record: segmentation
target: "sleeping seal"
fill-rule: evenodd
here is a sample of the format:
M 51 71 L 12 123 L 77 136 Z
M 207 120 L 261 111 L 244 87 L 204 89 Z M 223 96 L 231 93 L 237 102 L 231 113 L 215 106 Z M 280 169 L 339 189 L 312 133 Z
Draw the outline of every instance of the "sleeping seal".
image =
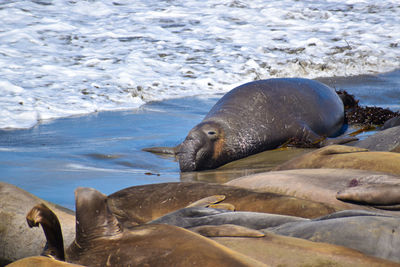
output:
M 274 149 L 286 143 L 292 143 L 302 146 L 319 146 L 334 142 L 325 137 L 334 137 L 341 133 L 344 123 L 344 109 L 343 102 L 333 89 L 317 81 L 298 78 L 279 78 L 250 82 L 235 88 L 222 97 L 212 108 L 200 124 L 196 125 L 189 133 L 183 142 L 172 150 L 178 158 L 181 171 L 194 171 L 212 169 L 232 161 L 267 150 Z M 169 149 L 163 148 L 148 148 L 144 151 L 165 153 Z M 346 142 L 350 140 L 344 139 L 336 142 Z
M 56 215 L 45 204 L 39 204 L 33 207 L 27 215 L 26 219 L 30 227 L 37 227 L 41 224 L 47 240 L 47 246 L 41 255 L 50 257 L 56 260 L 88 266 L 211 266 L 265 266 L 265 265 L 242 254 L 229 249 L 213 241 L 185 229 L 170 225 L 159 224 L 149 225 L 143 225 L 126 229 L 122 226 L 111 212 L 107 205 L 107 196 L 92 188 L 79 188 L 75 190 L 76 202 L 76 237 L 70 246 L 64 251 L 61 227 Z

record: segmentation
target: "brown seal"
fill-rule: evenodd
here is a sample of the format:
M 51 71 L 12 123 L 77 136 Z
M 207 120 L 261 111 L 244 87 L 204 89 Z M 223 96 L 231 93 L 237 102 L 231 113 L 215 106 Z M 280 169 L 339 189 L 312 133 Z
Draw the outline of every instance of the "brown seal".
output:
M 199 235 L 179 227 L 168 225 L 144 225 L 135 227 L 129 230 L 122 226 L 110 211 L 107 205 L 107 196 L 91 188 L 79 188 L 75 191 L 76 199 L 76 235 L 75 240 L 68 248 L 65 253 L 65 258 L 67 262 L 90 266 L 215 266 L 265 266 L 259 262 L 222 246 L 217 243 Z M 62 236 L 57 218 L 54 213 L 44 205 L 40 204 L 35 206 L 27 215 L 27 221 L 30 226 L 37 226 L 41 224 L 46 236 L 48 245 L 43 254 L 59 260 L 64 256 L 64 251 L 61 250 Z
M 275 193 L 261 192 L 219 184 L 194 182 L 185 182 L 175 183 L 171 182 L 165 183 L 137 186 L 124 189 L 109 195 L 107 202 L 110 209 L 120 222 L 122 222 L 125 226 L 142 224 L 160 217 L 170 212 L 183 208 L 200 199 L 213 195 L 223 195 L 227 198 L 221 203 L 231 203 L 237 211 L 250 211 L 289 215 L 307 218 L 314 218 L 328 214 L 337 210 L 328 205 L 313 201 Z
M 43 256 L 34 256 L 30 257 L 24 258 L 5 266 L 10 267 L 83 267 L 83 265 L 79 265 L 57 260 L 55 259 Z
M 379 172 L 383 172 L 396 175 L 400 175 L 400 154 L 398 153 L 391 152 L 369 151 L 368 149 L 339 145 L 332 145 L 314 151 L 295 158 L 274 168 L 274 170 L 302 169 L 305 168 L 342 168 L 366 170 Z
M 63 223 L 62 230 L 64 234 L 65 246 L 69 245 L 73 241 L 75 234 L 75 217 L 74 212 L 58 205 L 50 203 L 39 198 L 22 189 L 8 183 L 0 182 L 0 252 L 0 265 L 8 263 L 23 258 L 40 254 L 46 244 L 46 240 L 41 231 L 32 231 L 28 226 L 25 219 L 26 215 L 32 206 L 43 202 L 54 211 L 54 212 Z
M 251 190 L 237 188 L 216 184 L 189 182 L 182 183 L 168 183 L 144 185 L 125 189 L 110 195 L 107 201 L 111 210 L 125 227 L 130 227 L 146 223 L 175 210 L 180 209 L 192 204 L 198 206 L 197 200 L 214 195 L 224 195 L 225 201 L 207 206 L 229 209 L 269 212 L 314 218 L 328 214 L 337 210 L 327 205 L 303 199 L 268 193 L 258 193 Z M 0 224 L 3 230 L 1 239 L 6 242 L 0 242 L 0 252 L 5 264 L 29 256 L 39 255 L 45 246 L 46 240 L 40 231 L 31 231 L 25 223 L 25 217 L 30 205 L 43 202 L 54 211 L 62 223 L 61 225 L 64 236 L 64 247 L 69 246 L 75 237 L 75 217 L 73 212 L 40 199 L 17 187 L 4 183 L 0 183 L 0 209 L 2 216 Z M 221 200 L 221 196 L 215 196 L 208 202 L 217 202 Z M 204 200 L 199 203 L 204 205 Z
M 314 242 L 307 240 L 293 237 L 277 235 L 267 232 L 264 237 L 259 238 L 237 237 L 212 237 L 213 240 L 236 251 L 245 254 L 271 266 L 356 266 L 360 267 L 369 266 L 374 266 L 378 267 L 383 266 L 399 266 L 399 264 L 394 262 L 366 255 L 358 251 L 342 246 L 319 242 Z
M 351 209 L 361 209 L 377 211 L 376 207 L 382 209 L 390 209 L 392 205 L 400 204 L 400 200 L 397 194 L 400 184 L 400 176 L 370 171 L 351 169 L 330 169 L 323 168 L 319 169 L 298 169 L 266 172 L 242 177 L 233 180 L 226 183 L 226 185 L 235 186 L 263 192 L 271 192 L 284 194 L 328 204 L 338 210 Z M 349 201 L 354 203 L 348 203 Z M 388 211 L 387 213 L 393 213 Z M 340 201 L 343 200 L 347 202 Z

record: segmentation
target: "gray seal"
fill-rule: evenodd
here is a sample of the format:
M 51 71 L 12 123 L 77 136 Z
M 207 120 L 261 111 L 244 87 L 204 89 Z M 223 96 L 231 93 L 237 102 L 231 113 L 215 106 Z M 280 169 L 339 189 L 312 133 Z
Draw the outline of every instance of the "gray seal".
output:
M 342 132 L 344 124 L 344 109 L 343 102 L 333 89 L 317 81 L 299 78 L 279 78 L 250 82 L 235 88 L 222 97 L 212 108 L 200 124 L 196 125 L 189 133 L 183 143 L 176 147 L 176 153 L 178 157 L 181 171 L 197 171 L 215 168 L 232 161 L 267 150 L 273 149 L 291 142 L 301 146 L 308 145 L 325 145 L 332 142 L 325 137 L 335 137 Z M 333 141 L 342 143 L 350 140 Z
M 400 152 L 400 126 L 392 126 L 394 127 L 389 127 L 370 136 L 365 139 L 351 144 L 353 146 L 364 148 L 374 151 L 383 151 Z
M 188 208 L 184 208 L 167 214 L 147 223 L 150 224 L 167 224 L 185 228 L 189 228 L 206 225 L 221 225 L 230 224 L 242 226 L 257 230 L 281 225 L 290 222 L 309 221 L 309 219 L 299 217 L 275 214 L 257 212 L 235 211 L 201 207 L 192 207 Z
M 307 221 L 295 222 L 291 222 L 275 227 L 264 229 L 268 232 L 272 232 L 276 234 L 306 239 L 316 242 L 321 242 L 344 246 L 350 248 L 352 248 L 369 255 L 393 261 L 400 263 L 400 217 L 364 211 L 350 210 L 348 211 L 343 211 L 316 219 Z

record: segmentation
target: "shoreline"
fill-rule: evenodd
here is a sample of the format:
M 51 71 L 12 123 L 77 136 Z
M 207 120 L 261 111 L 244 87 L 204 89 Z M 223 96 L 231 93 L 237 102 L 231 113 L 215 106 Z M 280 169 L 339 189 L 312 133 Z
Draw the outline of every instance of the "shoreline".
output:
M 180 173 L 178 164 L 171 158 L 166 158 L 142 151 L 143 147 L 160 146 L 174 146 L 180 143 L 192 127 L 199 123 L 222 94 L 178 98 L 157 102 L 150 102 L 135 110 L 113 111 L 102 112 L 59 119 L 40 124 L 30 129 L 9 131 L 0 131 L 0 168 L 2 172 L 1 181 L 13 184 L 39 197 L 68 208 L 74 208 L 74 189 L 79 186 L 93 187 L 106 194 L 110 194 L 123 188 L 138 185 L 186 180 L 195 180 L 221 182 L 244 175 L 267 170 L 272 167 L 270 162 L 264 165 L 259 163 L 267 160 L 275 163 L 288 160 L 292 153 L 279 152 L 275 151 L 265 152 L 211 171 L 190 173 Z M 400 86 L 400 70 L 375 76 L 339 78 L 331 78 L 330 83 L 353 94 L 360 99 L 360 105 L 380 105 L 394 107 L 400 110 L 398 95 Z M 278 154 L 280 159 L 274 162 Z

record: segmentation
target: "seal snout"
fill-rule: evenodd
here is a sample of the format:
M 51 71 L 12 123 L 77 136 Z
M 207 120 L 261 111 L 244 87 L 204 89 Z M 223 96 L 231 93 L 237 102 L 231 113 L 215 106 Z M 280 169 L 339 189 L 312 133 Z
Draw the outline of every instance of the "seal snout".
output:
M 196 149 L 195 141 L 193 140 L 185 140 L 179 147 L 176 155 L 177 155 L 178 158 L 181 171 L 192 171 L 196 170 L 196 165 L 197 153 L 199 149 L 200 148 Z
M 187 137 L 182 144 L 178 147 L 177 151 L 177 155 L 179 162 L 181 171 L 194 171 L 198 169 L 199 165 L 199 160 L 200 162 L 203 155 L 202 151 L 205 144 L 204 139 L 205 137 L 203 132 L 194 129 L 189 133 Z
M 218 164 L 219 158 L 222 152 L 224 144 L 223 131 L 220 126 L 215 123 L 204 122 L 192 129 L 182 144 L 178 148 L 176 153 L 179 161 L 181 171 L 195 171 L 213 168 Z

